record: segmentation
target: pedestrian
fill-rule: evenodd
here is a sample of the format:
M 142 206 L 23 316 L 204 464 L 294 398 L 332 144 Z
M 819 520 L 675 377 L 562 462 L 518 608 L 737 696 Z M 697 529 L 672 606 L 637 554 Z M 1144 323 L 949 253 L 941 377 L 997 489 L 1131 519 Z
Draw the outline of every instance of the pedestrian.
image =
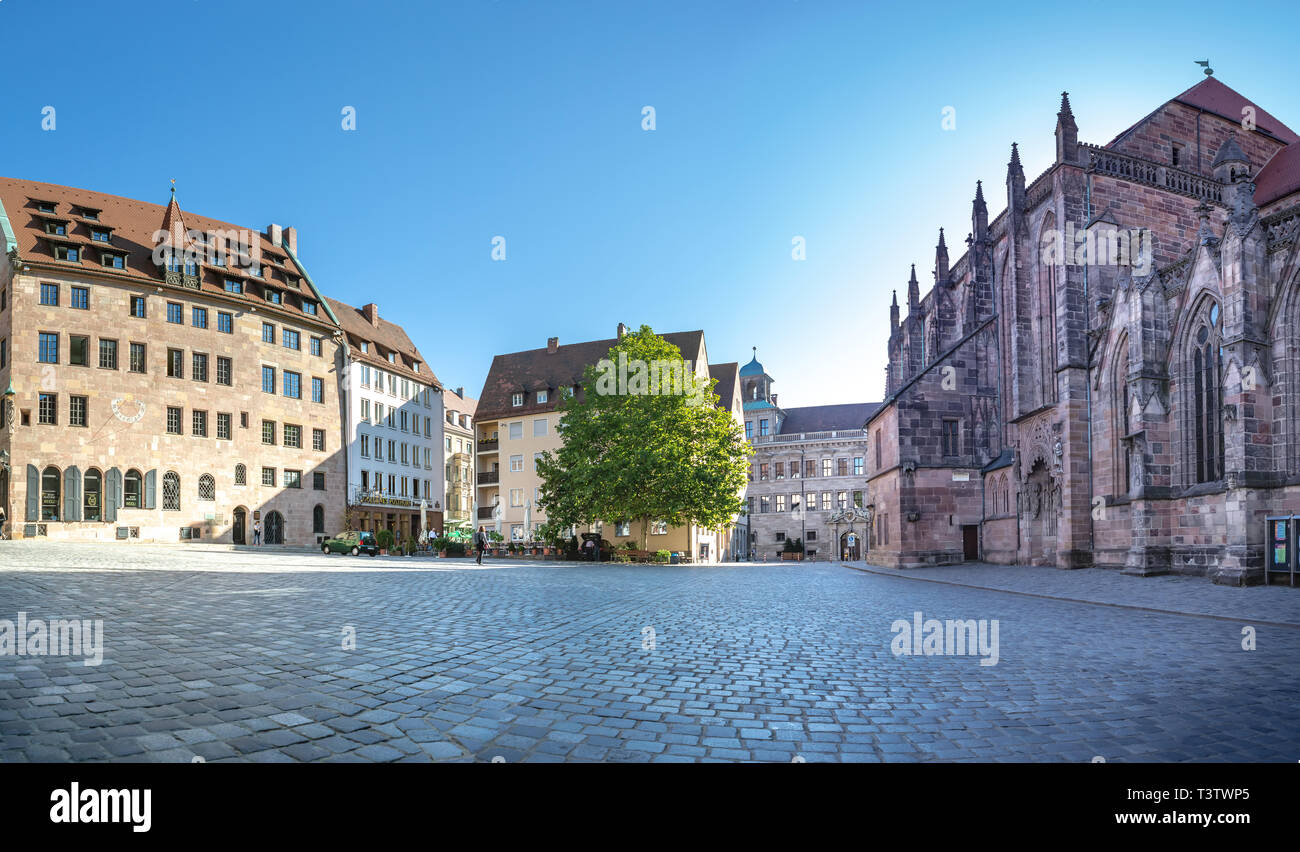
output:
M 477 554 L 477 564 L 482 565 L 483 552 L 486 546 L 487 538 L 484 527 L 480 526 L 474 537 L 474 543 Z
M 595 544 L 594 540 L 588 539 L 584 545 L 588 552 L 588 561 L 595 561 Z
M 259 546 L 261 542 L 262 527 L 260 519 L 254 521 L 253 532 L 253 542 L 254 546 Z
M 6 515 L 3 507 L 0 507 L 0 540 L 3 540 L 5 537 L 4 530 L 4 526 L 6 518 Z

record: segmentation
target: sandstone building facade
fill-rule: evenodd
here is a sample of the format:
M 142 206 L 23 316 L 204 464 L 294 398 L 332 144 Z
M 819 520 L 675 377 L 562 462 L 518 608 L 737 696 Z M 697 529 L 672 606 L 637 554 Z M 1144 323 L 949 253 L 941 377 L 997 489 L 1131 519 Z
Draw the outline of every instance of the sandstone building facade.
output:
M 265 543 L 309 545 L 342 526 L 345 481 L 338 372 L 342 363 L 336 328 L 297 256 L 297 233 L 274 224 L 261 233 L 180 210 L 175 197 L 165 206 L 32 181 L 0 179 L 0 233 L 6 257 L 0 265 L 0 388 L 8 389 L 0 413 L 0 500 L 13 536 L 89 541 L 180 540 L 251 543 L 253 524 L 260 522 Z
M 898 567 L 970 559 L 1078 567 L 1096 565 L 1141 574 L 1184 572 L 1231 584 L 1257 583 L 1277 551 L 1265 519 L 1300 513 L 1300 252 L 1300 137 L 1267 111 L 1211 76 L 1164 104 L 1104 145 L 1083 143 L 1066 94 L 1057 113 L 1054 163 L 1041 175 L 1027 181 L 1014 143 L 1006 176 L 1006 209 L 990 221 L 982 185 L 977 183 L 965 253 L 950 264 L 945 233 L 940 229 L 931 286 L 923 296 L 914 270 L 908 284 L 906 317 L 892 304 L 885 403 L 867 420 L 871 562 Z

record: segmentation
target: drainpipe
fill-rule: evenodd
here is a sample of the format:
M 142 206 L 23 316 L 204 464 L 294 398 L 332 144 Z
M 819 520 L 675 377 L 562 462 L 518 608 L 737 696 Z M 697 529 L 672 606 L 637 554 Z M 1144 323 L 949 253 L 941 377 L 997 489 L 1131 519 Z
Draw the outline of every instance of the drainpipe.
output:
M 1092 510 L 1092 502 L 1095 491 L 1093 463 L 1093 445 L 1092 422 L 1093 416 L 1091 390 L 1091 356 L 1088 343 L 1088 332 L 1091 324 L 1088 273 L 1088 264 L 1083 264 L 1083 285 L 1085 308 L 1085 325 L 1084 342 L 1086 394 L 1086 402 L 1088 411 L 1087 424 L 1087 457 L 1089 477 L 1089 530 L 1090 552 L 1095 551 L 1095 521 Z M 1085 212 L 1087 223 L 1091 223 L 1092 208 L 1091 203 L 1091 173 L 1087 173 L 1085 181 L 1086 190 Z M 1198 140 L 1199 138 L 1199 116 L 1198 118 Z M 1198 162 L 1199 160 L 1199 140 L 1198 142 Z

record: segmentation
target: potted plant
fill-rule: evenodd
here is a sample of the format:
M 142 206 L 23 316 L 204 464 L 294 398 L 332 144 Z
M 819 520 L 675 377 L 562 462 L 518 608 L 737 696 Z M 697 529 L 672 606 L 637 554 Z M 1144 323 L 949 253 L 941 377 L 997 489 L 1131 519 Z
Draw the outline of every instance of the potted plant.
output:
M 380 529 L 375 536 L 381 555 L 387 555 L 389 551 L 394 545 L 394 535 L 389 529 Z
M 408 535 L 405 545 L 405 555 L 409 557 L 414 556 L 417 551 L 417 543 L 414 536 Z
M 671 559 L 671 552 L 665 549 L 660 549 L 655 554 L 654 561 L 658 563 L 668 563 Z
M 802 561 L 803 555 L 803 546 L 801 538 L 787 539 L 782 550 L 782 559 L 786 561 Z

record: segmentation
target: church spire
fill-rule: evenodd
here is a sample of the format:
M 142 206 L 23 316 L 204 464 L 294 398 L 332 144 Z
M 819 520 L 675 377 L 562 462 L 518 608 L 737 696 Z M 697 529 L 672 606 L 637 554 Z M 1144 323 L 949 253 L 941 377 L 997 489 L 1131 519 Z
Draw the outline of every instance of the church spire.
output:
M 1017 216 L 1024 212 L 1026 200 L 1026 186 L 1024 170 L 1021 164 L 1017 143 L 1013 142 L 1010 161 L 1008 165 L 1007 177 L 1008 211 Z
M 1057 115 L 1058 119 L 1055 132 L 1056 140 L 1056 152 L 1057 162 L 1073 162 L 1077 159 L 1078 141 L 1078 128 L 1068 98 L 1068 92 L 1062 92 L 1061 106 Z
M 936 283 L 942 284 L 947 281 L 949 273 L 949 258 L 944 236 L 944 230 L 941 226 L 939 230 L 939 239 L 936 247 L 935 264 L 935 273 Z
M 919 284 L 916 277 L 915 264 L 911 264 L 911 272 L 908 284 L 908 294 L 909 318 L 916 318 L 919 314 L 920 299 L 919 288 Z
M 982 181 L 977 181 L 977 187 L 972 206 L 972 237 L 974 241 L 981 241 L 987 238 L 988 226 L 988 211 L 982 190 Z
M 890 321 L 891 333 L 897 330 L 899 326 L 899 306 L 897 298 L 897 291 L 893 290 L 892 301 L 890 309 Z

